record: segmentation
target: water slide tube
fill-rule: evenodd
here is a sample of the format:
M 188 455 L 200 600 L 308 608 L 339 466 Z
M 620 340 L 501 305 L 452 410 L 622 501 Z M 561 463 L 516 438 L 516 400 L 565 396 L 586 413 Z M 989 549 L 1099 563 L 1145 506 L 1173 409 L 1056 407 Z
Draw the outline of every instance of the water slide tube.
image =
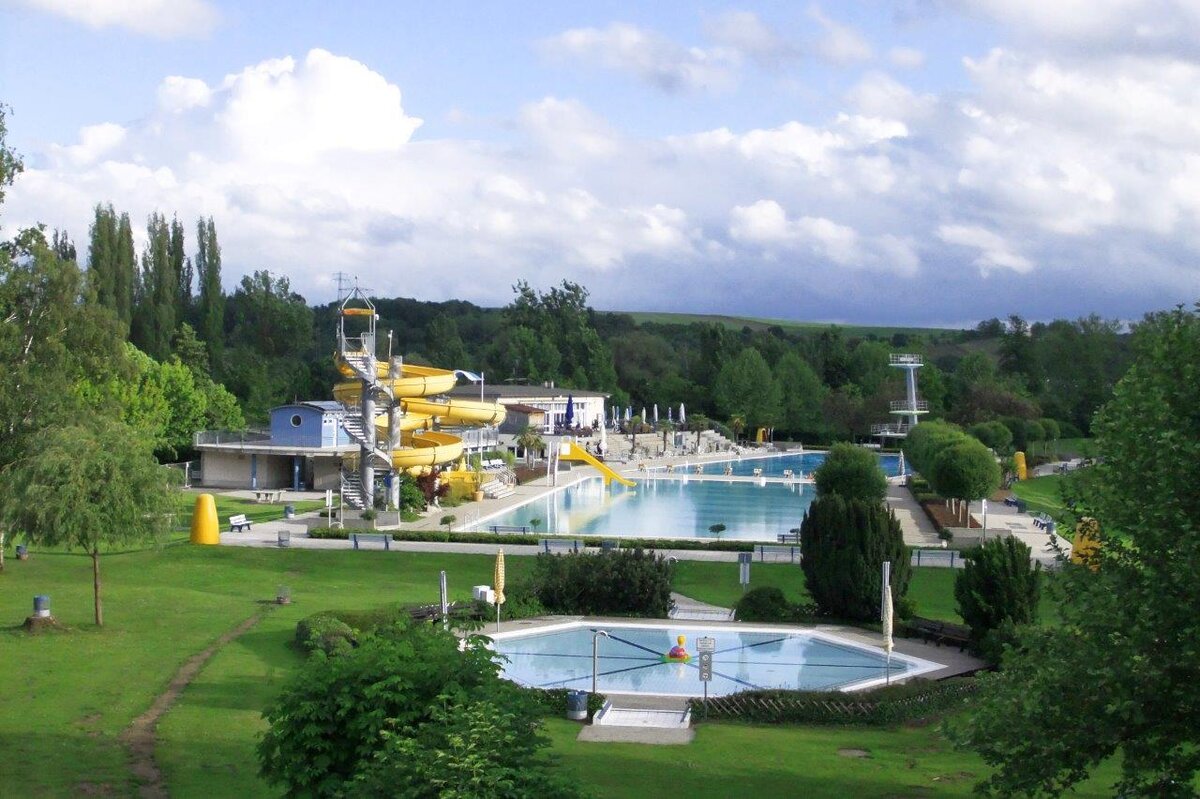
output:
M 560 460 L 584 462 L 592 466 L 602 473 L 605 485 L 609 485 L 614 480 L 630 487 L 635 486 L 635 482 L 620 475 L 604 463 L 573 442 L 565 441 L 560 444 L 559 456 Z
M 451 371 L 432 367 L 403 364 L 399 377 L 391 378 L 387 363 L 377 363 L 376 368 L 377 383 L 390 389 L 404 415 L 398 420 L 401 433 L 400 448 L 392 451 L 392 464 L 395 469 L 421 472 L 431 467 L 458 459 L 464 452 L 462 440 L 456 435 L 431 429 L 435 424 L 454 425 L 500 424 L 507 414 L 501 404 L 464 400 L 432 401 L 424 397 L 447 392 L 457 384 L 457 376 Z M 353 407 L 361 402 L 361 382 L 355 380 L 334 384 L 333 395 L 336 400 L 349 407 Z M 387 441 L 387 412 L 377 414 L 375 421 L 377 441 Z M 348 363 L 338 358 L 335 363 L 341 374 L 347 377 L 356 377 L 356 372 Z

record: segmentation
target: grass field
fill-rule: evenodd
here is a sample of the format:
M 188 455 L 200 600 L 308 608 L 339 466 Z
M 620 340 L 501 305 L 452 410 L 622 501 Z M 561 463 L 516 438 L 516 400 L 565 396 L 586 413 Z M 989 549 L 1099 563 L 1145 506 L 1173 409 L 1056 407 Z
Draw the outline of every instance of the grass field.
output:
M 116 737 L 161 692 L 180 665 L 244 619 L 261 614 L 259 625 L 218 651 L 160 722 L 156 758 L 173 797 L 272 796 L 258 779 L 254 750 L 263 708 L 303 661 L 290 644 L 298 619 L 324 608 L 363 609 L 391 602 L 434 602 L 439 569 L 446 569 L 453 598 L 466 598 L 472 585 L 491 582 L 491 556 L 195 547 L 184 544 L 102 557 L 107 625 L 100 631 L 91 625 L 90 561 L 82 555 L 35 551 L 29 561 L 12 562 L 0 579 L 0 649 L 4 654 L 6 689 L 0 693 L 1 796 L 76 796 L 89 792 L 124 796 L 136 791 L 125 751 Z M 696 744 L 682 749 L 575 743 L 573 726 L 552 722 L 556 754 L 602 796 L 645 796 L 646 788 L 670 783 L 673 791 L 695 788 L 699 796 L 745 795 L 744 785 L 764 796 L 796 796 L 796 785 L 815 795 L 912 795 L 916 784 L 964 796 L 972 779 L 943 776 L 981 770 L 973 756 L 951 752 L 934 730 L 863 731 L 711 725 L 701 728 Z M 681 562 L 676 589 L 705 600 L 724 604 L 740 595 L 735 564 Z M 923 615 L 953 619 L 949 570 L 923 569 L 915 573 L 911 593 Z M 50 594 L 55 615 L 68 632 L 30 637 L 15 626 L 29 613 L 33 594 Z M 803 596 L 802 572 L 788 564 L 754 564 L 751 585 L 776 584 L 795 599 Z M 871 750 L 872 757 L 845 763 L 829 747 L 838 742 Z M 511 580 L 519 580 L 532 559 L 512 556 L 507 563 Z M 279 607 L 270 602 L 280 584 L 289 586 L 295 603 Z
M 1014 495 L 1026 502 L 1028 513 L 1045 513 L 1060 521 L 1068 521 L 1071 515 L 1062 498 L 1064 475 L 1048 475 L 1015 482 L 1011 489 Z M 1070 531 L 1064 527 L 1060 532 L 1070 539 Z
M 757 331 L 777 326 L 789 332 L 819 332 L 837 324 L 828 322 L 807 322 L 792 320 L 750 317 L 662 312 L 617 312 L 629 315 L 639 324 L 651 323 L 669 325 L 675 324 L 682 325 L 697 323 L 718 324 L 739 331 L 744 327 Z M 880 327 L 838 324 L 839 329 L 849 336 L 856 337 L 876 336 L 882 338 L 889 338 L 898 333 L 913 336 L 922 336 L 963 332 L 959 330 L 940 328 L 896 327 Z
M 1095 445 L 1093 439 L 1087 438 L 1063 438 L 1052 441 L 1034 442 L 1029 445 L 1029 455 L 1043 455 L 1058 459 L 1071 459 L 1083 457 L 1094 457 L 1096 453 Z

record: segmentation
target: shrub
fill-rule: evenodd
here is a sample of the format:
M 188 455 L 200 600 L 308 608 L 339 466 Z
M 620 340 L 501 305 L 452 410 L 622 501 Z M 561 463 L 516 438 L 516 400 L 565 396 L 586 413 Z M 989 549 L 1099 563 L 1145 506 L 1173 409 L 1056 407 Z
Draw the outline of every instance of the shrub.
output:
M 1011 638 L 1011 626 L 1036 622 L 1040 588 L 1040 564 L 1030 562 L 1030 548 L 1017 538 L 994 538 L 964 553 L 965 568 L 956 575 L 955 592 L 959 613 L 969 626 L 974 649 L 994 662 L 998 661 L 1003 642 Z
M 839 443 L 832 447 L 821 466 L 816 471 L 814 475 L 818 497 L 836 493 L 847 499 L 858 499 L 881 502 L 887 494 L 887 480 L 874 453 L 849 443 Z
M 377 513 L 376 509 L 369 508 L 362 511 L 360 515 L 362 519 L 367 520 L 373 520 L 377 518 Z
M 778 587 L 765 586 L 752 589 L 745 594 L 738 602 L 735 609 L 735 618 L 740 621 L 753 622 L 791 622 L 797 620 L 799 614 L 797 608 L 790 603 Z
M 330 656 L 317 652 L 263 714 L 270 726 L 257 745 L 262 776 L 292 797 L 389 796 L 438 797 L 458 788 L 458 795 L 512 797 L 531 795 L 576 796 L 569 786 L 556 779 L 547 762 L 535 756 L 547 742 L 540 734 L 541 707 L 524 690 L 499 678 L 499 667 L 482 636 L 471 636 L 462 641 L 439 625 L 405 622 L 387 625 L 361 639 L 358 647 Z
M 1038 421 L 1044 432 L 1044 438 L 1051 441 L 1056 440 L 1061 437 L 1061 428 L 1058 422 L 1052 419 L 1045 418 Z
M 972 501 L 986 498 L 999 487 L 1001 476 L 1000 468 L 993 454 L 978 440 L 964 436 L 962 440 L 941 450 L 937 456 L 930 476 L 938 493 L 943 496 Z
M 880 618 L 881 604 L 882 564 L 891 560 L 893 597 L 897 603 L 906 595 L 911 569 L 909 553 L 904 544 L 900 526 L 894 514 L 879 502 L 847 499 L 835 493 L 815 499 L 806 513 L 801 526 L 802 565 L 808 589 L 822 614 L 862 621 L 875 621 Z
M 328 654 L 339 652 L 354 646 L 357 641 L 357 632 L 333 613 L 325 611 L 303 619 L 297 624 L 295 638 L 296 644 L 306 651 L 320 650 Z
M 903 449 L 909 464 L 928 479 L 932 471 L 934 461 L 942 449 L 963 439 L 965 434 L 955 425 L 939 421 L 927 421 L 915 426 L 904 441 Z
M 1006 452 L 1011 448 L 1013 441 L 1012 432 L 1003 423 L 996 421 L 991 421 L 973 425 L 967 430 L 968 434 L 978 439 L 986 446 L 998 452 Z
M 643 616 L 666 619 L 673 605 L 671 598 L 672 566 L 663 556 L 637 548 L 587 553 L 572 553 L 564 555 L 541 554 L 536 558 L 529 589 L 543 607 L 553 613 L 581 615 Z

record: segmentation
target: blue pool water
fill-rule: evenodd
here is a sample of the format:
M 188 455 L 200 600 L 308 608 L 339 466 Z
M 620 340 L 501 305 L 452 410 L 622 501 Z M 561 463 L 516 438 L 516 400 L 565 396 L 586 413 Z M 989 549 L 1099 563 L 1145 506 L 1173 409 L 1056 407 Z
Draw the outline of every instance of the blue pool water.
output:
M 592 535 L 613 538 L 717 538 L 708 528 L 716 524 L 727 525 L 720 539 L 777 542 L 778 535 L 799 527 L 804 514 L 815 495 L 812 485 L 694 480 L 677 470 L 673 479 L 641 479 L 633 489 L 616 484 L 605 488 L 601 479 L 587 480 L 480 522 L 475 529 L 487 530 L 490 525 L 528 526 L 540 532 L 568 535 Z M 782 477 L 785 469 L 808 474 L 822 462 L 825 453 L 806 454 L 730 461 L 736 475 L 751 476 L 754 468 L 762 468 L 764 477 Z M 898 456 L 882 456 L 881 465 L 887 474 L 898 474 Z M 722 475 L 726 463 L 706 463 L 705 474 Z
M 611 637 L 598 639 L 597 687 L 600 692 L 700 696 L 704 688 L 698 677 L 697 637 L 710 635 L 716 642 L 709 696 L 719 696 L 753 689 L 830 690 L 858 688 L 885 679 L 889 666 L 884 652 L 821 633 L 753 628 L 745 630 L 696 628 L 688 625 L 637 626 L 572 624 L 546 632 L 499 634 L 494 639 L 494 650 L 508 658 L 502 669 L 506 678 L 530 687 L 590 690 L 592 677 L 592 644 L 594 630 L 604 629 Z M 909 676 L 937 668 L 937 664 L 893 654 L 890 664 L 890 678 Z M 679 634 L 687 635 L 686 648 L 693 658 L 688 663 L 662 662 L 661 656 L 672 648 Z

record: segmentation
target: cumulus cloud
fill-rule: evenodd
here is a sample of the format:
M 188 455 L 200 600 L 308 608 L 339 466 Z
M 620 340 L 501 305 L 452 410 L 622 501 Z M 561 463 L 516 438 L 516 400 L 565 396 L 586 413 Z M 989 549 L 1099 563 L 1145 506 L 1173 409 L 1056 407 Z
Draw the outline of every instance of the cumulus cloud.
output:
M 140 34 L 165 39 L 185 37 L 202 37 L 208 34 L 218 22 L 218 13 L 212 5 L 204 0 L 17 0 L 26 6 L 65 18 L 95 29 L 121 28 Z
M 1019 273 L 1025 273 L 1033 270 L 1034 264 L 1026 258 L 1017 253 L 1005 239 L 992 231 L 976 225 L 943 225 L 938 228 L 937 235 L 944 242 L 978 250 L 979 254 L 974 263 L 986 277 L 990 269 L 998 268 L 1009 269 Z
M 757 14 L 747 11 L 730 11 L 706 20 L 705 30 L 710 40 L 760 62 L 774 66 L 785 60 L 796 58 L 801 54 L 801 49 L 790 43 L 762 20 Z
M 918 49 L 909 47 L 894 47 L 889 50 L 888 57 L 889 61 L 895 66 L 906 69 L 914 69 L 923 66 L 925 62 L 925 56 L 924 52 Z
M 778 316 L 942 321 L 926 298 L 937 295 L 970 319 L 1020 310 L 1032 317 L 1097 310 L 1124 316 L 1200 295 L 1200 67 L 1185 59 L 1131 55 L 1102 64 L 999 49 L 963 63 L 971 89 L 941 96 L 919 93 L 882 71 L 864 73 L 826 118 L 797 118 L 762 127 L 716 126 L 666 137 L 637 136 L 573 98 L 546 96 L 513 109 L 511 135 L 500 142 L 425 137 L 418 110 L 406 107 L 399 87 L 363 63 L 323 51 L 263 61 L 212 82 L 181 76 L 166 77 L 134 122 L 89 124 L 72 140 L 31 153 L 4 210 L 7 229 L 41 220 L 83 236 L 94 203 L 111 201 L 139 220 L 155 210 L 216 217 L 230 282 L 253 267 L 284 272 L 310 300 L 329 300 L 333 271 L 353 272 L 382 294 L 504 303 L 517 277 L 545 286 L 567 276 L 588 285 L 599 307 L 715 308 Z M 864 296 L 886 296 L 889 303 L 863 305 Z
M 728 89 L 736 82 L 735 72 L 739 59 L 737 51 L 723 47 L 685 47 L 651 31 L 626 23 L 613 23 L 604 28 L 581 28 L 571 29 L 542 41 L 540 47 L 544 55 L 555 61 L 573 61 L 628 73 L 666 92 Z

